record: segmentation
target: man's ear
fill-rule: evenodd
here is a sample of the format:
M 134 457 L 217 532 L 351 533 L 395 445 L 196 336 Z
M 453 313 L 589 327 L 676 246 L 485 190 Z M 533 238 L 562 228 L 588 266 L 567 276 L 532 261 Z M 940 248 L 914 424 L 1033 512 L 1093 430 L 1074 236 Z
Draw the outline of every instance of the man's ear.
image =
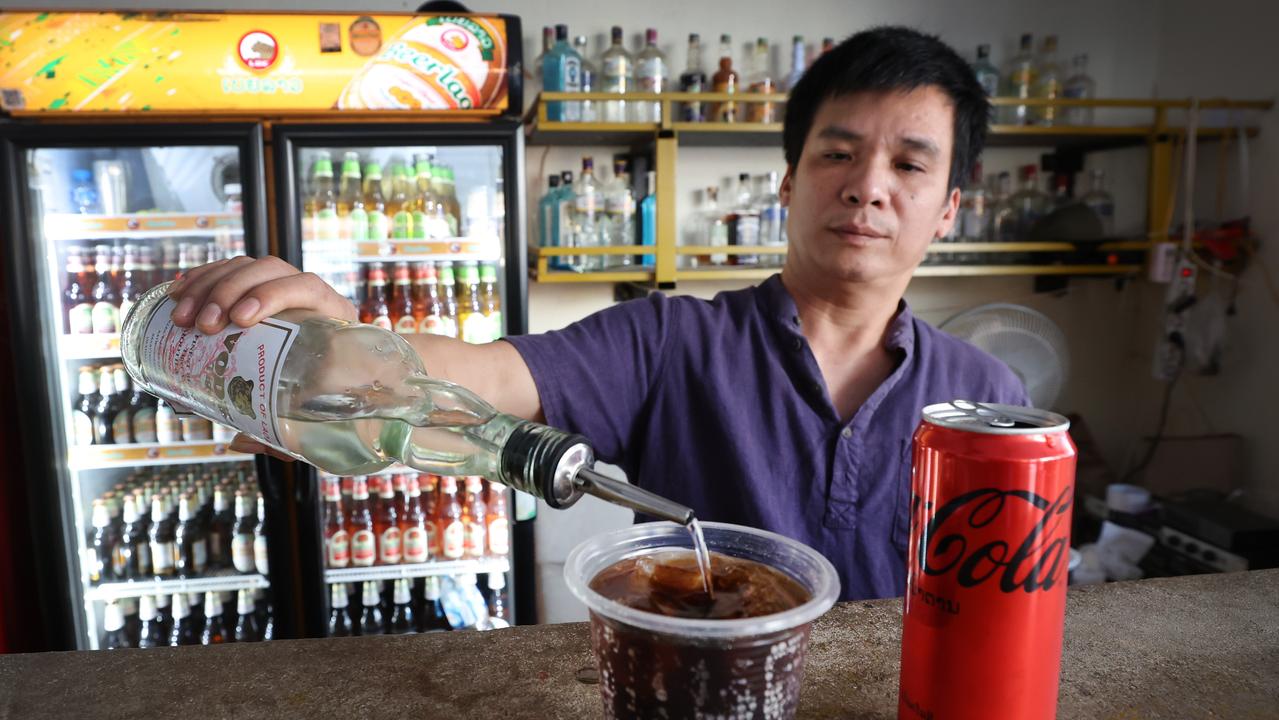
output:
M 789 206 L 792 187 L 792 180 L 793 168 L 788 166 L 783 176 L 779 189 L 779 197 L 782 206 Z
M 944 212 L 940 219 L 934 238 L 939 239 L 946 237 L 954 226 L 956 221 L 960 202 L 961 192 L 959 188 L 953 188 L 950 192 L 944 207 Z

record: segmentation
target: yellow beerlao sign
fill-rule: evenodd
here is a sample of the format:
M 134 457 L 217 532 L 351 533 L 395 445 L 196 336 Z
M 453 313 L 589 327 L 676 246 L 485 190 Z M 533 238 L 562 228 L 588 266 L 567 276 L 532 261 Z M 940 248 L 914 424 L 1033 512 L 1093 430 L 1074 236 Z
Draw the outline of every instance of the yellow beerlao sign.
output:
M 455 16 L 283 14 L 6 12 L 0 14 L 0 108 L 11 113 L 52 112 L 311 112 L 329 110 L 484 110 L 500 112 L 509 108 L 507 20 L 500 16 L 461 15 Z

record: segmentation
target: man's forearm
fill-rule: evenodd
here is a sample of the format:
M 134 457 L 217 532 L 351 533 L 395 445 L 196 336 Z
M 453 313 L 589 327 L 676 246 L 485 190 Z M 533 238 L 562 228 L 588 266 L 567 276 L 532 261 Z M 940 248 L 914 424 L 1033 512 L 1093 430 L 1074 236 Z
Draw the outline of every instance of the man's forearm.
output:
M 429 334 L 404 335 L 418 352 L 429 374 L 465 387 L 495 406 L 499 411 L 520 417 L 541 422 L 543 415 L 537 390 L 531 374 L 520 353 L 509 343 L 501 341 L 484 344 L 471 344 L 451 337 Z

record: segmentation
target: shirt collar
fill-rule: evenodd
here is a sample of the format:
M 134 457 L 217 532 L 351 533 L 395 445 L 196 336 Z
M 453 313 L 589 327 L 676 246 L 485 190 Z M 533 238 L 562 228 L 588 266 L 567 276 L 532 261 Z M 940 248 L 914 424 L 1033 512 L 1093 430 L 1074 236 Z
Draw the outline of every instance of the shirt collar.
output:
M 761 311 L 784 330 L 794 333 L 800 333 L 800 323 L 796 304 L 781 279 L 781 273 L 776 273 L 760 284 L 757 296 Z M 899 302 L 897 311 L 887 328 L 884 337 L 885 349 L 902 351 L 907 359 L 912 356 L 915 344 L 915 330 L 913 314 L 903 297 Z

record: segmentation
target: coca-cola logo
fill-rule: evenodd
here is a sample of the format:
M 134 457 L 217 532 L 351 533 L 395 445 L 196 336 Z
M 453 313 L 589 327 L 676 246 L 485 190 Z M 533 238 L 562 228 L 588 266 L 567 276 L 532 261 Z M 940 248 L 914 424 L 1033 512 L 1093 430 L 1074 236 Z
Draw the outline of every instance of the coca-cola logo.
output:
M 1048 591 L 1061 579 L 1066 568 L 1069 544 L 1069 514 L 1072 506 L 1073 486 L 1068 486 L 1053 500 L 1025 490 L 979 489 L 954 497 L 933 512 L 926 525 L 918 549 L 918 565 L 925 575 L 938 576 L 953 572 L 959 585 L 964 588 L 972 588 L 996 579 L 1000 591 L 1006 593 Z M 1018 534 L 1007 538 L 987 539 L 1003 519 L 1003 524 L 1010 524 Z M 916 517 L 933 509 L 922 497 L 914 496 L 911 508 Z M 1036 519 L 1029 528 L 1016 521 L 1008 522 L 1009 515 Z M 976 538 L 985 540 L 982 544 L 973 546 Z

